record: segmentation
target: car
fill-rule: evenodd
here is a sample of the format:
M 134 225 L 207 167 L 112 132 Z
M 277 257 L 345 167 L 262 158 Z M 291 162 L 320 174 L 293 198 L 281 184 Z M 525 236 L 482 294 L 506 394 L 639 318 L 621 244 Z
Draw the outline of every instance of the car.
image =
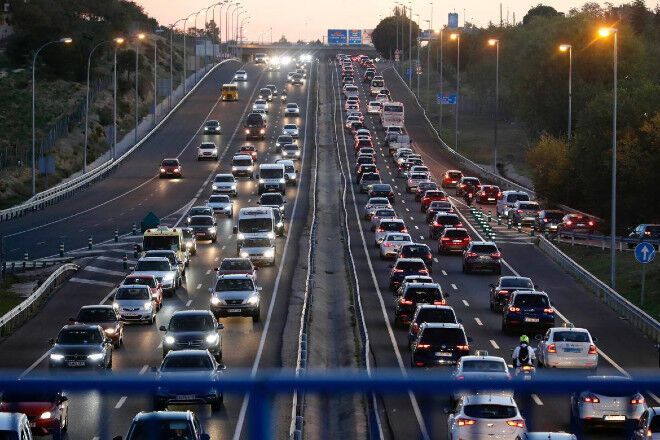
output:
M 485 439 L 520 439 L 525 433 L 525 421 L 517 406 L 513 396 L 488 393 L 465 395 L 460 398 L 453 412 L 449 414 L 447 424 L 448 433 L 447 440 L 472 439 L 478 440 Z M 481 434 L 475 437 L 475 431 Z
M 434 323 L 426 322 L 421 325 L 416 337 L 411 344 L 411 367 L 450 366 L 456 365 L 460 358 L 470 354 L 469 338 L 466 335 L 462 324 L 444 323 Z
M 280 210 L 278 205 L 260 205 L 266 208 L 271 208 L 273 214 L 274 220 L 274 225 L 273 230 L 275 236 L 280 237 L 284 236 L 284 211 Z
M 375 230 L 374 237 L 374 247 L 380 247 L 381 243 L 389 233 L 407 233 L 407 229 L 405 223 L 403 219 L 391 219 L 389 220 L 381 220 L 377 226 Z M 392 208 L 388 203 L 385 207 Z
M 356 172 L 356 180 L 360 181 L 359 180 L 360 176 L 365 173 L 372 173 L 379 174 L 379 171 L 376 165 L 372 164 L 364 164 L 359 166 Z
M 533 201 L 517 201 L 508 211 L 508 219 L 514 224 L 535 224 L 536 220 L 541 209 L 538 203 Z
M 356 132 L 363 128 L 363 122 L 361 121 L 360 120 L 359 116 L 355 115 L 357 116 L 347 116 L 346 120 L 344 124 L 345 128 L 349 129 L 351 128 L 353 123 L 359 123 L 359 127 L 354 131 Z
M 255 139 L 253 138 L 264 140 L 266 135 L 266 129 L 267 129 L 265 113 L 252 112 L 247 115 L 246 120 L 244 126 L 244 131 L 246 140 Z
M 305 81 L 304 76 L 298 73 L 296 73 L 292 75 L 290 82 L 293 85 L 303 85 Z
M 125 440 L 162 439 L 203 440 L 210 440 L 210 436 L 205 432 L 203 426 L 193 412 L 189 411 L 167 411 L 141 412 L 136 415 L 132 422 Z M 123 440 L 123 436 L 116 436 L 112 440 Z
M 278 164 L 282 164 L 285 169 L 285 178 L 288 185 L 297 186 L 298 178 L 297 169 L 296 171 L 295 165 L 293 161 L 289 159 L 280 159 L 275 162 Z
M 355 150 L 359 150 L 359 149 L 364 147 L 369 148 L 373 148 L 374 145 L 372 140 L 363 138 L 356 141 L 354 146 Z
M 608 426 L 620 424 L 629 424 L 630 429 L 639 426 L 645 414 L 649 409 L 644 396 L 637 390 L 632 387 L 623 391 L 615 391 L 602 384 L 620 384 L 632 381 L 630 377 L 609 375 L 611 376 L 587 376 L 587 384 L 591 383 L 588 388 L 583 391 L 571 394 L 571 416 L 572 424 L 578 423 L 582 425 L 603 425 Z M 652 438 L 647 435 L 645 438 Z M 594 383 L 599 381 L 601 384 Z
M 535 219 L 533 226 L 534 229 L 541 232 L 556 232 L 559 223 L 561 223 L 564 215 L 563 211 L 557 210 L 541 210 L 537 217 Z
M 379 102 L 384 103 L 389 101 L 389 96 L 385 94 L 381 93 L 380 92 L 377 96 L 376 94 L 375 100 Z
M 192 216 L 197 215 L 213 215 L 213 210 L 209 207 L 206 205 L 202 205 L 204 206 L 195 206 L 190 209 L 186 217 L 186 224 L 189 224 L 190 221 Z
M 399 292 L 402 295 L 397 299 L 394 312 L 394 323 L 395 327 L 401 327 L 410 323 L 415 313 L 418 306 L 422 304 L 437 305 L 445 305 L 446 301 L 439 284 L 423 283 L 407 283 Z
M 296 143 L 296 142 L 292 136 L 288 134 L 284 135 L 280 135 L 277 139 L 275 145 L 275 146 L 278 153 L 284 145 Z
M 455 252 L 462 252 L 466 250 L 471 242 L 471 238 L 465 228 L 457 227 L 445 227 L 440 235 L 438 242 L 438 253 L 443 254 Z
M 207 135 L 213 134 L 213 135 L 217 134 L 221 134 L 222 131 L 220 122 L 216 120 L 209 120 L 204 123 L 203 133 Z
M 261 111 L 268 112 L 268 102 L 264 99 L 259 99 L 254 102 L 254 103 L 252 107 L 252 111 Z
M 496 204 L 499 197 L 502 194 L 499 187 L 495 185 L 482 185 L 480 190 L 475 194 L 475 198 L 477 203 L 484 204 Z
M 596 230 L 596 221 L 583 214 L 567 214 L 563 217 L 562 222 L 557 225 L 557 232 L 560 237 L 576 233 L 581 234 L 593 234 Z
M 264 87 L 267 88 L 271 91 L 273 97 L 274 96 L 278 96 L 278 90 L 276 86 L 272 84 L 269 84 Z
M 498 380 L 503 381 L 510 380 L 511 377 L 507 363 L 502 357 L 496 356 L 491 356 L 485 351 L 477 350 L 476 355 L 464 356 L 461 358 L 452 374 L 452 378 L 459 381 L 480 380 Z M 464 395 L 468 394 L 464 391 L 453 391 L 450 397 L 450 402 L 454 404 Z M 508 391 L 495 392 L 498 394 L 511 395 Z M 490 392 L 485 390 L 478 392 L 485 393 Z
M 372 185 L 369 192 L 369 197 L 386 197 L 392 205 L 395 203 L 395 192 L 390 184 L 382 183 L 378 183 Z
M 423 303 L 417 305 L 416 309 L 410 321 L 408 333 L 408 348 L 410 349 L 412 343 L 416 337 L 422 324 L 427 322 L 430 323 L 458 323 L 460 322 L 456 315 L 454 309 L 450 306 L 444 305 L 427 304 Z M 408 283 L 403 282 L 399 292 L 403 293 L 403 289 Z
M 432 181 L 426 181 L 428 182 L 423 182 L 418 185 L 415 191 L 415 201 L 420 202 L 422 201 L 422 198 L 427 190 L 439 190 L 438 184 Z M 446 201 L 446 196 L 445 199 Z
M 378 101 L 373 100 L 368 102 L 367 107 L 367 113 L 371 115 L 378 115 L 380 112 L 382 107 L 382 103 Z
M 563 432 L 524 432 L 517 440 L 577 440 L 577 436 L 574 434 Z
M 537 357 L 539 366 L 550 368 L 572 368 L 589 369 L 596 370 L 598 363 L 598 354 L 595 342 L 587 329 L 573 327 L 569 324 L 565 324 L 564 326 L 560 327 L 549 328 L 540 340 L 537 349 Z
M 375 184 L 379 184 L 381 181 L 380 175 L 375 173 L 366 173 L 361 176 L 359 183 L 360 189 L 360 193 L 369 193 L 374 185 Z M 381 195 L 383 194 L 378 194 Z
M 375 149 L 372 147 L 362 147 L 358 150 L 357 154 L 359 155 L 364 154 L 371 154 L 371 155 L 375 156 Z
M 199 216 L 193 216 L 191 219 L 190 226 L 192 229 L 196 240 L 209 240 L 214 244 L 217 240 L 217 224 L 214 216 L 201 215 Z M 224 195 L 211 197 L 224 198 L 224 200 L 228 200 L 228 196 Z M 220 208 L 220 203 L 217 203 L 218 212 L 224 208 Z M 214 213 L 216 212 L 214 207 Z
M 289 143 L 291 144 L 286 144 L 281 147 L 281 154 L 283 158 L 289 159 L 295 161 L 300 160 L 301 156 L 301 150 L 299 146 L 293 143 Z
M 182 167 L 179 160 L 175 158 L 167 158 L 162 160 L 159 170 L 159 178 L 172 177 L 179 178 L 183 177 L 182 172 Z
M 179 259 L 177 252 L 173 250 L 161 249 L 152 249 L 144 252 L 144 257 L 163 257 L 168 259 L 173 269 L 177 270 L 180 276 L 183 276 L 185 273 L 185 268 L 187 264 L 188 266 L 188 261 L 185 262 Z
M 489 284 L 490 288 L 489 298 L 490 308 L 493 311 L 503 311 L 504 307 L 508 304 L 510 295 L 516 291 L 533 291 L 539 287 L 535 286 L 531 279 L 527 277 L 513 276 L 503 276 L 498 278 L 497 282 Z
M 428 224 L 432 222 L 437 214 L 441 212 L 444 213 L 453 213 L 456 211 L 450 201 L 432 201 L 427 209 L 425 222 Z
M 155 321 L 157 310 L 156 302 L 152 296 L 150 287 L 145 285 L 122 285 L 116 289 L 113 298 L 112 307 L 117 312 L 119 319 L 125 322 L 141 322 L 152 325 Z
M 542 333 L 555 326 L 555 313 L 548 296 L 545 292 L 535 291 L 515 291 L 510 296 L 508 304 L 504 308 L 501 324 L 502 331 L 505 333 L 512 333 L 515 331 L 530 331 Z
M 242 145 L 239 149 L 239 151 L 234 155 L 249 155 L 255 162 L 258 161 L 258 153 L 256 147 L 253 145 L 245 144 L 247 145 Z
M 123 324 L 116 312 L 111 305 L 89 305 L 81 307 L 76 317 L 68 320 L 74 324 L 97 325 L 103 329 L 106 337 L 111 339 L 114 348 L 119 348 L 123 343 Z
M 399 178 L 407 178 L 411 173 L 409 172 L 412 167 L 422 163 L 422 158 L 410 158 L 411 154 L 403 163 L 399 164 L 396 176 Z M 429 180 L 428 175 L 429 174 L 423 173 L 427 176 L 425 180 Z
M 463 226 L 462 222 L 457 214 L 441 211 L 434 215 L 432 222 L 429 225 L 429 239 L 438 239 L 442 234 L 445 228 L 462 228 Z
M 637 244 L 642 242 L 651 241 L 655 241 L 654 247 L 657 251 L 658 247 L 658 240 L 660 240 L 660 224 L 640 224 L 633 229 L 628 236 L 628 240 L 632 241 L 627 244 L 628 248 L 633 248 Z
M 238 256 L 242 258 L 249 258 L 252 263 L 256 265 L 262 265 L 273 266 L 275 263 L 275 244 L 274 240 L 268 237 L 255 237 L 253 238 L 245 238 L 240 244 L 238 248 Z
M 422 182 L 428 181 L 428 175 L 425 173 L 411 173 L 408 178 L 406 184 L 406 193 L 413 193 L 417 186 Z
M 237 196 L 237 185 L 235 177 L 231 174 L 217 174 L 214 179 L 212 185 L 212 189 L 213 193 L 228 194 L 232 196 Z
M 157 312 L 162 308 L 163 296 L 162 286 L 158 281 L 154 275 L 129 275 L 122 281 L 121 286 L 144 285 L 149 287 L 152 298 L 155 302 Z M 117 333 L 115 328 L 115 331 L 105 332 L 112 337 Z M 101 325 L 105 330 L 106 326 Z M 111 314 L 106 317 L 111 318 Z M 118 338 L 113 337 L 113 341 Z M 100 307 L 99 305 L 94 307 Z
M 463 176 L 461 178 L 456 186 L 456 193 L 455 191 L 456 196 L 462 196 L 466 193 L 471 192 L 475 194 L 480 190 L 481 186 L 479 179 L 475 177 L 471 177 Z
M 357 131 L 355 135 L 356 137 L 359 136 L 364 136 L 370 139 L 372 138 L 370 130 L 369 130 L 365 128 Z M 352 115 L 352 116 L 356 116 L 361 117 L 361 113 L 359 112 L 357 112 Z
M 251 114 L 256 114 L 261 116 L 263 121 L 263 127 L 264 131 L 265 131 L 267 120 L 268 122 L 268 111 L 261 108 L 257 108 L 252 110 Z M 265 136 L 260 139 L 265 139 Z
M 158 329 L 164 333 L 162 340 L 162 354 L 164 358 L 171 351 L 191 349 L 208 350 L 218 361 L 222 361 L 222 337 L 221 330 L 225 327 L 217 321 L 209 310 L 180 310 L 173 313 L 167 326 L 161 325 Z
M 409 234 L 403 233 L 387 233 L 384 237 L 380 243 L 380 255 L 381 259 L 395 258 L 398 254 L 401 247 L 406 244 L 413 244 L 412 239 Z
M 415 275 L 424 276 L 428 276 L 429 274 L 428 269 L 422 259 L 418 258 L 399 258 L 391 268 L 389 279 L 389 286 L 391 291 L 396 292 L 398 287 L 406 277 Z
M 397 214 L 393 209 L 389 208 L 385 208 L 381 209 L 377 209 L 371 217 L 370 224 L 370 229 L 374 232 L 376 228 L 381 219 L 397 219 Z
M 177 351 L 170 351 L 164 358 L 160 366 L 156 371 L 158 380 L 196 379 L 203 380 L 212 384 L 219 381 L 224 365 L 218 363 L 207 349 L 186 349 Z M 192 393 L 187 388 L 170 385 L 158 386 L 154 396 L 153 405 L 154 410 L 166 410 L 169 405 L 209 404 L 213 412 L 221 409 L 223 401 L 223 395 L 221 391 L 213 388 Z
M 463 253 L 463 260 L 462 269 L 463 273 L 471 273 L 476 270 L 482 270 L 490 271 L 498 275 L 501 275 L 501 261 L 502 255 L 494 242 L 472 241 Z
M 177 265 L 173 265 L 167 257 L 143 257 L 138 260 L 131 275 L 154 275 L 158 281 L 162 286 L 163 291 L 174 295 L 175 290 L 181 283 L 181 274 Z
M 640 418 L 638 423 L 633 432 L 632 440 L 656 440 L 660 439 L 660 407 L 652 407 L 645 411 Z
M 249 258 L 224 257 L 219 266 L 213 269 L 217 272 L 217 277 L 220 277 L 224 275 L 241 274 L 246 274 L 251 276 L 256 283 L 257 269 L 252 263 Z
M 508 210 L 518 201 L 530 201 L 529 194 L 523 191 L 511 190 L 503 191 L 496 205 L 496 210 L 497 214 L 504 217 L 508 217 Z
M 65 325 L 60 331 L 56 339 L 50 339 L 48 344 L 52 347 L 48 356 L 48 364 L 50 369 L 81 368 L 108 370 L 112 369 L 112 340 L 105 336 L 103 329 L 97 325 L 75 324 L 73 325 Z
M 423 214 L 428 208 L 428 207 L 432 201 L 446 201 L 447 197 L 443 190 L 426 190 L 421 198 L 420 210 Z
M 197 150 L 197 157 L 198 161 L 206 159 L 218 160 L 218 150 L 216 145 L 214 142 L 206 141 L 201 143 Z
M 243 316 L 252 317 L 253 322 L 260 322 L 260 295 L 261 287 L 257 287 L 252 276 L 245 274 L 235 274 L 233 275 L 224 275 L 217 278 L 214 288 L 208 289 L 211 294 L 210 308 L 216 318 L 231 316 Z
M 207 204 L 213 209 L 214 215 L 224 215 L 228 218 L 233 218 L 233 202 L 229 195 L 223 194 L 212 194 L 209 198 Z M 217 229 L 215 223 L 209 224 L 207 220 L 206 225 L 211 236 L 212 241 L 215 242 L 214 239 L 217 235 L 215 235 Z M 190 226 L 193 226 L 192 221 Z M 196 229 L 196 234 L 198 231 Z
M 433 257 L 430 249 L 427 244 L 421 243 L 413 243 L 400 246 L 399 252 L 396 258 L 421 258 L 424 262 L 429 272 L 432 272 L 433 261 Z
M 292 77 L 296 72 L 288 72 L 287 75 L 287 83 L 290 82 Z
M 254 160 L 252 155 L 246 154 L 235 154 L 232 159 L 232 173 L 231 173 L 234 178 L 243 176 L 253 180 L 254 176 Z
M 284 117 L 291 116 L 295 116 L 295 117 L 299 116 L 300 112 L 300 110 L 298 104 L 294 103 L 287 103 L 285 110 Z
M 247 76 L 247 72 L 244 70 L 239 70 L 237 71 L 236 71 L 233 77 L 233 81 L 247 81 L 248 77 Z
M 280 193 L 269 192 L 261 194 L 259 201 L 256 203 L 260 205 L 274 206 L 278 207 L 279 211 L 282 212 L 284 211 L 284 205 L 286 204 L 286 200 L 284 196 Z
M 426 174 L 428 180 L 429 178 L 430 180 L 430 172 L 429 168 L 424 165 L 423 166 L 423 161 L 421 157 L 417 158 L 414 158 L 414 165 L 411 166 L 410 171 L 411 174 L 416 173 L 422 173 Z
M 258 95 L 260 100 L 264 100 L 268 102 L 271 102 L 273 98 L 273 93 L 271 89 L 266 87 L 259 89 L 259 95 Z
M 4 390 L 0 399 L 0 413 L 23 413 L 29 421 L 28 427 L 36 436 L 52 435 L 53 439 L 61 439 L 68 427 L 69 407 L 68 397 L 63 391 L 33 390 Z M 0 420 L 0 432 L 5 439 L 12 440 L 31 440 L 30 432 L 22 432 L 20 436 L 11 436 Z
M 181 228 L 186 251 L 187 251 L 190 257 L 196 255 L 197 249 L 197 245 L 194 233 L 192 228 L 186 227 Z M 187 217 L 186 224 L 190 222 Z
M 363 215 L 365 220 L 370 221 L 372 216 L 377 209 L 386 208 L 393 209 L 388 199 L 384 197 L 371 197 L 366 203 L 363 211 Z
M 297 139 L 299 136 L 299 129 L 297 125 L 292 123 L 288 123 L 283 125 L 282 133 L 285 135 L 290 135 L 293 139 Z M 286 143 L 290 143 L 292 142 L 288 142 Z

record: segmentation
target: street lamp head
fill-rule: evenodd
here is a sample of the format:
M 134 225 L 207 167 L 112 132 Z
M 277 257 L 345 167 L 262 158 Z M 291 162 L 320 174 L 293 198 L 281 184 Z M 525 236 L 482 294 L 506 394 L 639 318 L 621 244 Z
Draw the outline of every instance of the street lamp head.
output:
M 569 44 L 562 44 L 559 46 L 559 50 L 562 52 L 566 52 L 573 47 Z
M 490 39 L 489 38 L 488 43 L 490 46 L 494 46 L 498 44 L 499 42 L 499 40 L 497 39 Z
M 441 30 L 438 28 L 437 28 L 432 31 L 436 34 L 440 34 Z
M 113 39 L 113 42 L 117 44 L 123 44 L 125 40 L 123 37 L 118 37 Z
M 144 33 L 140 33 L 136 35 L 137 39 L 141 40 L 145 39 L 146 35 Z
M 64 37 L 59 40 L 61 43 L 68 44 L 72 43 L 72 38 L 68 37 Z
M 612 34 L 617 32 L 619 30 L 618 29 L 610 27 L 606 27 L 608 28 L 601 28 L 598 30 L 598 34 L 602 37 L 607 37 Z
M 459 34 L 457 33 L 454 33 L 450 34 L 450 39 L 453 40 L 457 40 L 459 38 Z

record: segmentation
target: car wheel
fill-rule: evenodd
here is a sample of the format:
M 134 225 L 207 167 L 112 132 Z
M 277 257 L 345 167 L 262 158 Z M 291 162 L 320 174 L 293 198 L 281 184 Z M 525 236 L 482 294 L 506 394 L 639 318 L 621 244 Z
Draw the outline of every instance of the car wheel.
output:
M 253 323 L 256 323 L 260 322 L 260 309 L 258 309 L 256 313 L 252 316 L 252 319 Z
M 217 412 L 218 411 L 222 408 L 223 404 L 223 400 L 222 393 L 219 397 L 210 404 L 212 413 L 213 412 Z
M 211 240 L 212 243 L 216 243 L 217 239 L 217 236 L 214 236 Z

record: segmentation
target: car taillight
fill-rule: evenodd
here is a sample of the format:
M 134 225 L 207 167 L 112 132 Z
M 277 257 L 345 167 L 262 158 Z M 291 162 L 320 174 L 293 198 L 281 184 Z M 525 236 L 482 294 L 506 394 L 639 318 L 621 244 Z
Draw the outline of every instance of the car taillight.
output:
M 413 301 L 411 300 L 407 300 L 403 298 L 401 298 L 399 302 L 403 305 L 412 305 L 413 303 Z
M 517 211 L 518 213 L 522 213 L 524 211 L 522 209 L 518 209 Z
M 415 322 L 412 325 L 412 331 L 413 333 L 417 333 L 419 330 L 419 324 Z
M 384 243 L 384 246 L 387 247 L 392 247 L 392 244 L 390 243 Z
M 522 310 L 518 307 L 511 306 L 510 308 L 509 306 L 509 311 L 512 312 L 519 312 Z
M 431 259 L 432 258 L 432 254 L 429 252 L 427 255 L 427 259 Z
M 398 273 L 403 272 L 403 269 L 395 269 L 397 268 L 393 269 L 393 273 Z
M 501 253 L 499 252 L 494 252 L 496 253 L 492 253 L 491 256 L 493 258 L 497 258 L 495 259 L 501 258 Z
M 471 419 L 463 418 L 459 418 L 457 421 L 457 425 L 460 426 L 470 426 L 475 424 L 476 422 L 475 420 Z
M 544 223 L 547 223 L 548 221 L 547 217 L 546 219 L 545 217 L 543 220 Z
M 643 404 L 645 403 L 645 399 L 642 397 L 638 398 L 635 398 L 631 399 L 631 404 Z
M 646 433 L 646 437 L 648 438 L 652 438 L 653 434 L 653 433 L 649 428 Z
M 554 344 L 550 344 L 547 349 L 548 353 L 557 353 L 556 346 L 556 344 L 552 343 Z
M 571 220 L 567 220 L 569 221 L 566 221 L 566 225 L 569 226 L 571 226 L 573 222 Z
M 462 222 L 460 222 L 455 225 L 453 226 L 456 227 L 463 227 Z
M 594 221 L 591 221 L 591 219 L 588 223 L 589 226 L 594 226 Z
M 436 221 L 433 223 L 434 226 L 439 227 L 443 226 L 442 224 Z
M 484 191 L 482 191 L 481 194 L 482 197 L 485 197 L 486 196 L 486 192 Z
M 594 395 L 592 394 L 590 394 L 583 397 L 582 396 L 582 401 L 586 403 L 600 403 L 600 399 Z
M 590 345 L 589 347 L 588 354 L 596 354 L 597 352 L 596 347 L 594 345 Z
M 402 233 L 407 233 L 407 229 L 405 228 L 400 231 Z
M 545 313 L 549 314 L 553 314 L 554 312 L 553 308 L 546 308 L 542 311 Z
M 517 419 L 513 420 L 509 420 L 506 422 L 508 426 L 523 428 L 524 426 L 524 421 L 520 419 Z
M 470 237 L 465 237 L 464 239 L 463 237 L 463 242 L 468 243 L 472 240 L 471 239 Z
M 456 345 L 456 349 L 463 351 L 468 351 L 469 349 L 469 345 Z
M 442 240 L 443 241 L 451 241 L 451 238 L 447 237 L 443 237 Z
M 429 344 L 418 344 L 417 347 L 419 349 L 428 349 L 432 346 Z
M 384 232 L 384 228 L 380 228 L 379 227 L 378 232 Z
M 428 269 L 420 269 L 419 272 L 421 273 L 428 274 Z
M 505 295 L 509 293 L 509 291 L 504 289 L 497 291 L 498 295 Z
M 446 302 L 444 299 L 439 301 L 434 301 L 434 305 L 445 305 L 446 303 Z
M 478 254 L 474 252 L 468 252 L 467 255 L 467 257 L 477 257 Z

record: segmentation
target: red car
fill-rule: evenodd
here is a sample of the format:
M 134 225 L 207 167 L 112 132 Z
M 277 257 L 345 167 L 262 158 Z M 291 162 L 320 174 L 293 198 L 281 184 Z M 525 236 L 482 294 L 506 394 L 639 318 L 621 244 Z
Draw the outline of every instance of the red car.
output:
M 218 277 L 223 275 L 240 274 L 246 274 L 251 275 L 254 280 L 256 280 L 256 274 L 257 268 L 253 264 L 249 258 L 224 258 L 221 263 L 220 266 L 215 268 Z
M 162 161 L 159 171 L 160 178 L 169 177 L 182 177 L 182 168 L 180 163 L 178 159 L 174 158 L 167 158 Z
M 481 204 L 496 204 L 499 199 L 502 195 L 499 187 L 495 185 L 482 185 L 481 190 L 475 194 L 476 201 Z
M 471 239 L 466 229 L 462 228 L 445 228 L 438 242 L 438 253 L 462 252 L 467 249 L 471 241 Z
M 245 145 L 240 147 L 239 152 L 240 153 L 246 154 L 250 155 L 255 162 L 257 161 L 258 155 L 256 148 L 252 145 Z
M 124 280 L 121 285 L 145 285 L 150 288 L 152 297 L 156 304 L 156 309 L 160 310 L 162 306 L 163 296 L 162 284 L 158 282 L 155 276 L 151 275 L 128 275 Z
M 444 191 L 438 190 L 427 190 L 421 199 L 421 209 L 420 207 L 421 212 L 426 212 L 429 206 L 432 201 L 446 201 L 447 199 L 446 195 Z
M 369 148 L 373 148 L 373 143 L 371 140 L 365 139 L 360 139 L 355 142 L 355 150 L 359 150 L 359 149 L 364 147 Z
M 462 172 L 458 170 L 447 170 L 444 174 L 442 181 L 442 186 L 445 188 L 455 188 L 458 183 L 463 176 Z
M 0 402 L 0 412 L 21 413 L 25 414 L 28 418 L 33 433 L 37 435 L 52 435 L 54 440 L 62 438 L 63 432 L 68 425 L 68 399 L 62 392 L 30 391 L 25 390 L 21 391 L 3 392 Z

